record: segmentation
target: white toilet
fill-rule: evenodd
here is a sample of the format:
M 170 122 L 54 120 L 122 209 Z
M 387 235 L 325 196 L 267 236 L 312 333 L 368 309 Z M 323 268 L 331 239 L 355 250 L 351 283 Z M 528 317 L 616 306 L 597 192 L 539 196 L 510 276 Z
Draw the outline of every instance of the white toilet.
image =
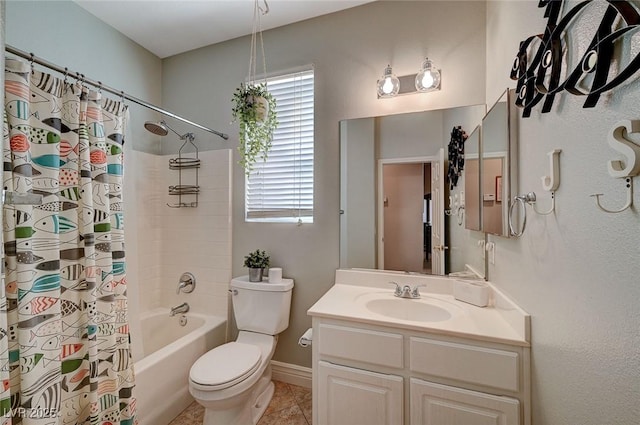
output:
M 247 276 L 232 279 L 230 284 L 232 295 L 234 315 L 239 333 L 236 341 L 219 346 L 201 356 L 191 367 L 189 379 L 189 391 L 196 401 L 205 408 L 205 412 L 203 425 L 243 425 L 256 424 L 272 398 L 274 387 L 271 377 L 270 361 L 275 350 L 278 334 L 288 328 L 292 289 L 295 283 L 290 279 L 282 279 L 280 283 L 250 282 Z

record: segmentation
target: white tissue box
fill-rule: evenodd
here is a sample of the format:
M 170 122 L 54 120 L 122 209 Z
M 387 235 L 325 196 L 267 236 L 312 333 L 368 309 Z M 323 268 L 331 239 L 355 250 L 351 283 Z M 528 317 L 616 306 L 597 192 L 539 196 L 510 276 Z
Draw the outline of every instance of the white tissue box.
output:
M 488 305 L 490 296 L 490 287 L 484 282 L 479 280 L 475 281 L 467 280 L 460 280 L 458 279 L 453 282 L 453 294 L 455 299 L 475 305 L 480 307 L 484 307 Z

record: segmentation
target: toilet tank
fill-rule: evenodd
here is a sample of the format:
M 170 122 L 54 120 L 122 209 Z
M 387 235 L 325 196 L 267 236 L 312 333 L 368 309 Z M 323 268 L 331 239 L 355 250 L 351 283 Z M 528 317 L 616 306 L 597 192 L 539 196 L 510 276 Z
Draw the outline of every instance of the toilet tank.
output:
M 288 328 L 289 322 L 292 290 L 295 282 L 291 279 L 284 279 L 279 283 L 257 282 L 249 282 L 248 276 L 241 276 L 230 281 L 234 314 L 238 330 L 246 330 L 271 335 L 276 335 Z

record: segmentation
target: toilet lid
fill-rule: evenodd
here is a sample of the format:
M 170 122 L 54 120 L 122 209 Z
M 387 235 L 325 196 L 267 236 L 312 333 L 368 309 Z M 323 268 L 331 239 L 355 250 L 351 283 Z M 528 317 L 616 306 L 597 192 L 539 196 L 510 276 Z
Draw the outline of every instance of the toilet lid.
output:
M 202 356 L 192 365 L 190 372 L 190 378 L 192 382 L 215 389 L 219 389 L 226 388 L 244 380 L 254 372 L 260 365 L 261 355 L 261 351 L 258 347 L 253 345 L 235 342 L 231 342 L 215 348 Z

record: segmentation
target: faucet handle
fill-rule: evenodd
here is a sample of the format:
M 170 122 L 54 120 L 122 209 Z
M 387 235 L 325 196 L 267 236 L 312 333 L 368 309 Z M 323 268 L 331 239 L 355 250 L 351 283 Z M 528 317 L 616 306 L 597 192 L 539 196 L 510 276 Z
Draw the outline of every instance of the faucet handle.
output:
M 402 294 L 402 290 L 399 284 L 393 281 L 391 281 L 387 283 L 390 284 L 394 284 L 396 288 L 395 289 L 394 294 L 395 296 L 399 296 Z
M 178 286 L 176 292 L 178 295 L 181 291 L 185 293 L 192 293 L 195 288 L 196 280 L 193 274 L 189 272 L 184 272 L 180 277 Z
M 411 297 L 414 298 L 420 298 L 420 293 L 418 288 L 428 286 L 425 284 L 419 284 L 415 286 L 414 286 L 411 292 Z

